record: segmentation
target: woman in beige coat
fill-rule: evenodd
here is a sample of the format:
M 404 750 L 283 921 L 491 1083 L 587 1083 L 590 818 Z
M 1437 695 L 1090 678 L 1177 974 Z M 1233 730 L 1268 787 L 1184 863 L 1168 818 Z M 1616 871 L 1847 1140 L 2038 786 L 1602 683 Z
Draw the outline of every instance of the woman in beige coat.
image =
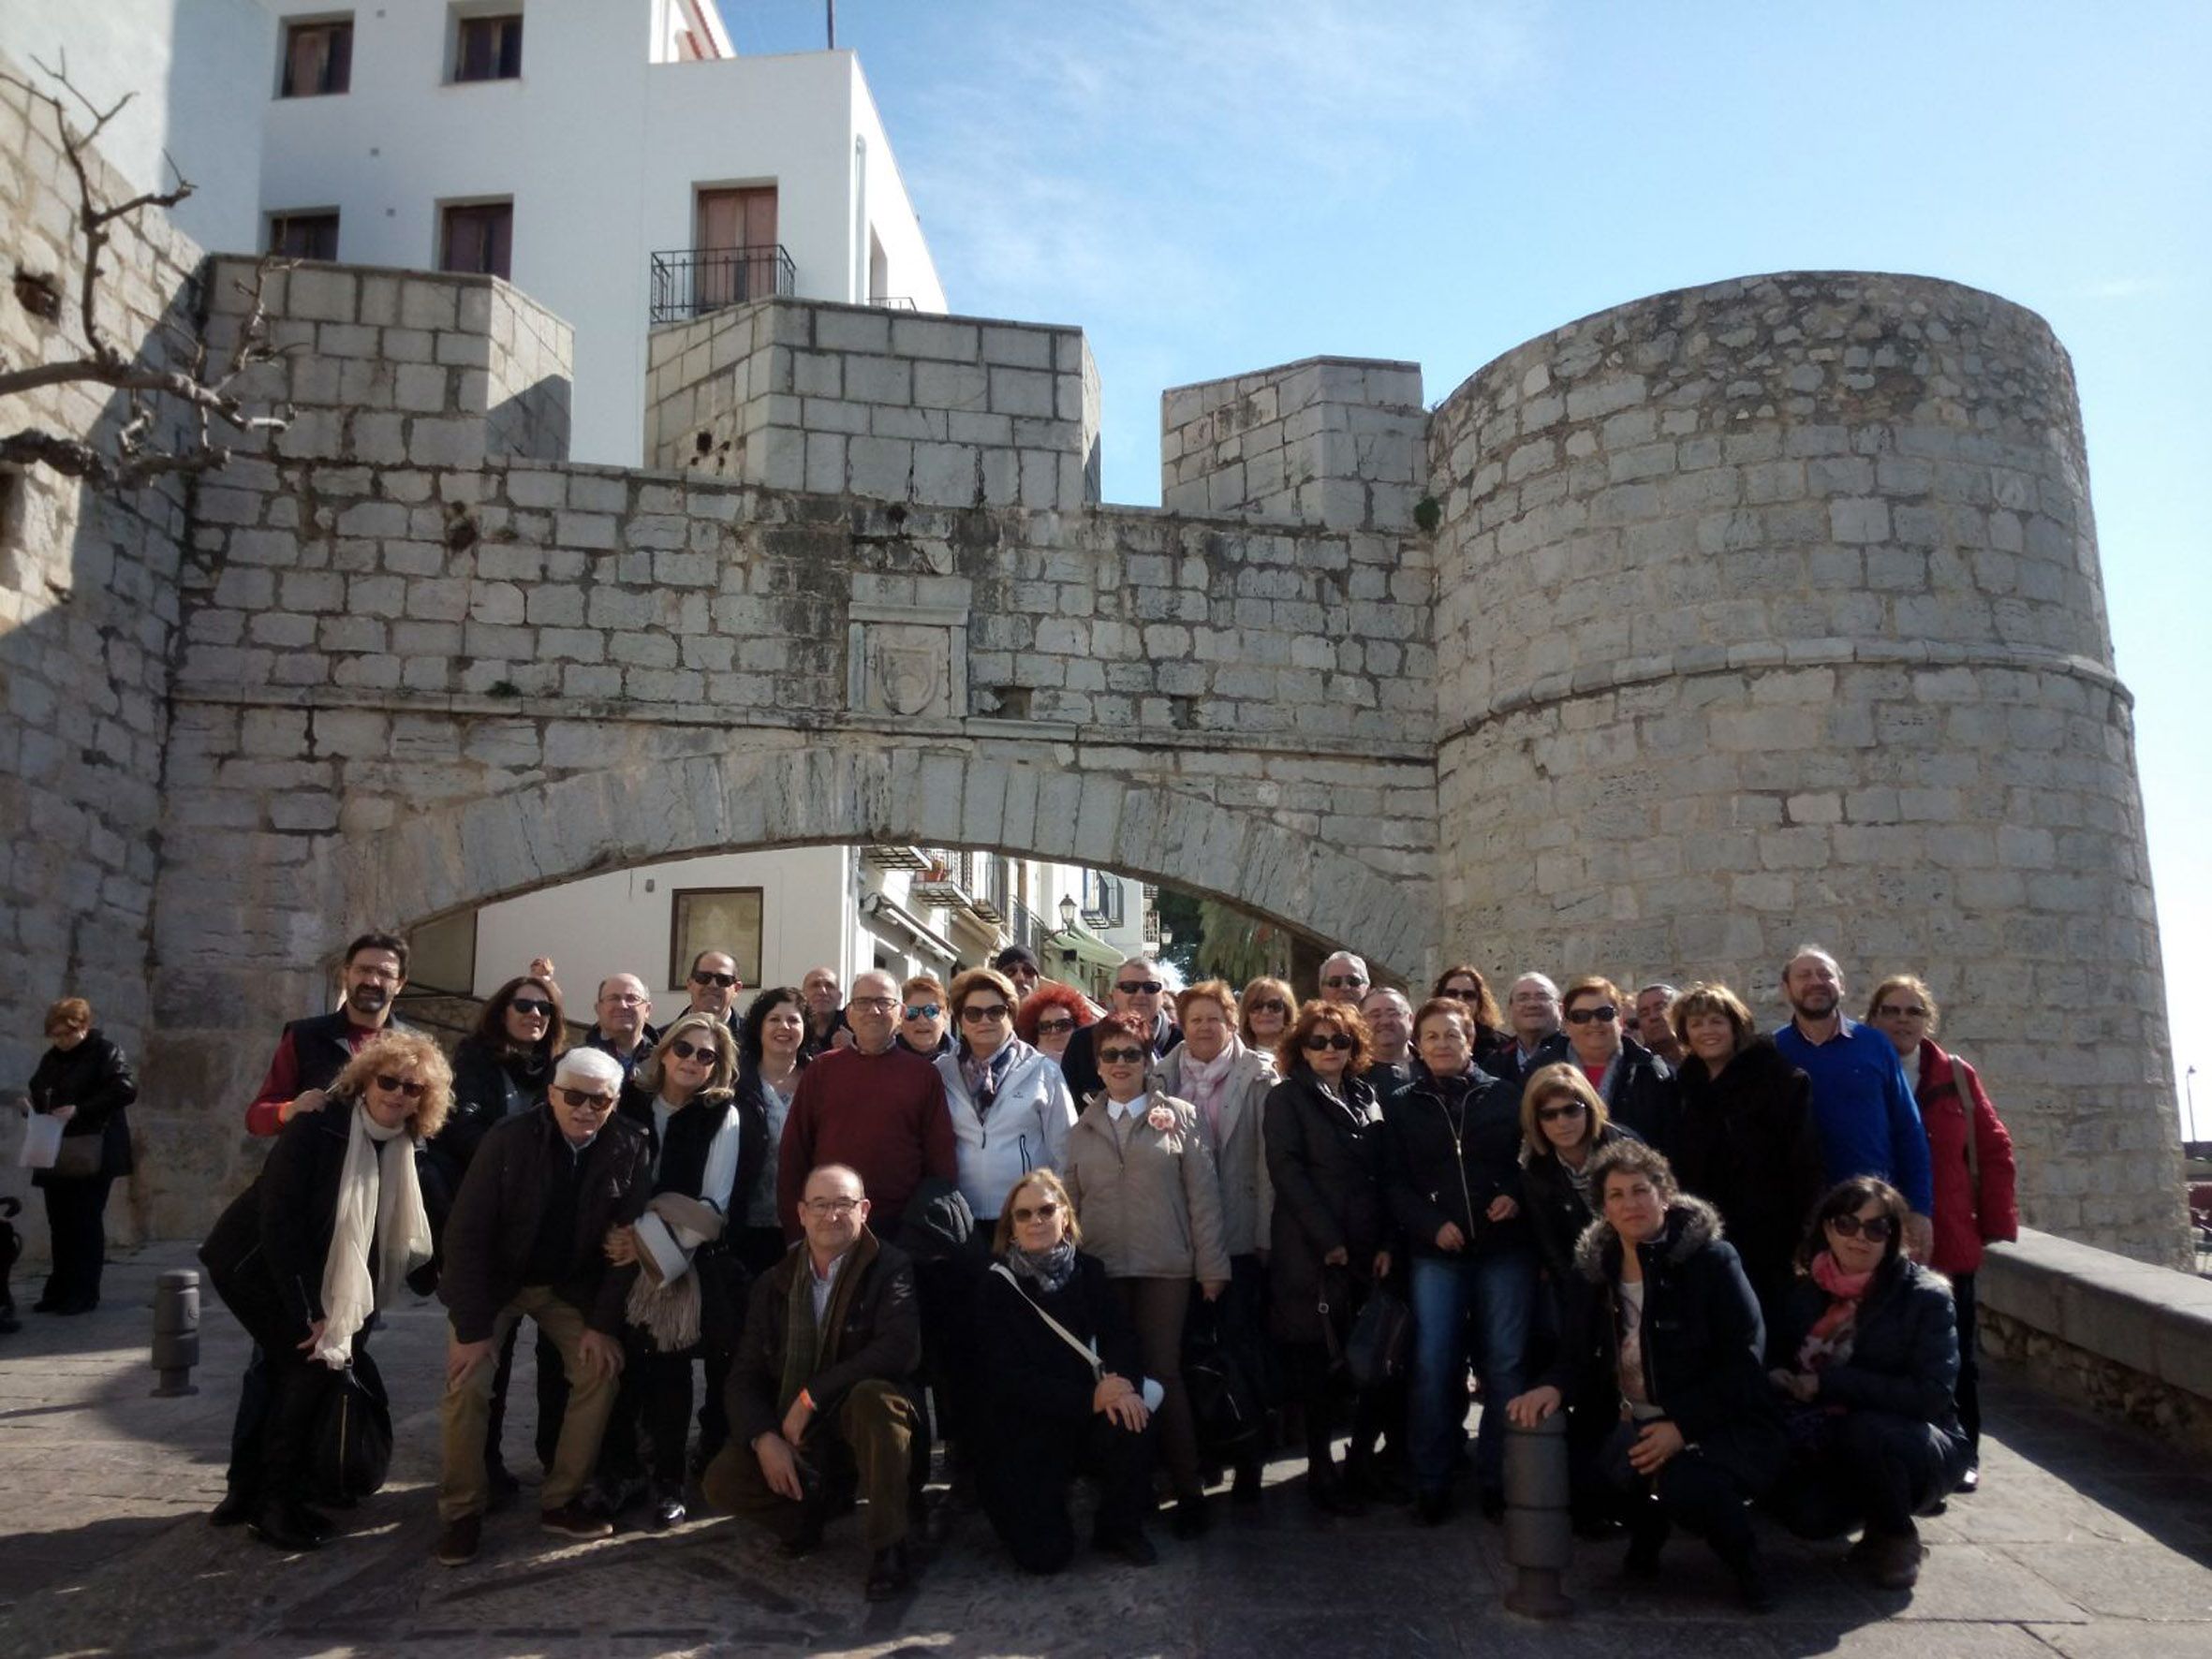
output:
M 1134 1325 L 1147 1374 L 1161 1385 L 1162 1453 L 1178 1498 L 1172 1527 L 1179 1537 L 1196 1537 L 1206 1526 L 1194 1418 L 1181 1378 L 1181 1346 L 1191 1285 L 1195 1281 L 1209 1302 L 1220 1297 L 1231 1276 L 1223 1237 L 1220 1184 L 1196 1107 L 1146 1086 L 1150 1033 L 1133 1017 L 1112 1013 L 1097 1024 L 1094 1051 L 1104 1087 L 1088 1099 L 1068 1138 L 1065 1182 L 1076 1205 L 1087 1248 L 1101 1260 Z

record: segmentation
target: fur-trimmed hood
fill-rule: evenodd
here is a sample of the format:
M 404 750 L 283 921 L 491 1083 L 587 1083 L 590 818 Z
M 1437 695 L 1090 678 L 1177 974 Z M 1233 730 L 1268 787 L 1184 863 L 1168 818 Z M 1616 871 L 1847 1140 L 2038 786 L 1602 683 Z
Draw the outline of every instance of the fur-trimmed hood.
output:
M 1659 1242 L 1667 1260 L 1679 1264 L 1723 1237 L 1721 1214 L 1706 1201 L 1688 1195 L 1679 1195 L 1669 1203 Z M 1620 1245 L 1610 1225 L 1602 1217 L 1593 1220 L 1582 1232 L 1573 1250 L 1576 1271 L 1594 1284 L 1604 1284 L 1616 1277 Z

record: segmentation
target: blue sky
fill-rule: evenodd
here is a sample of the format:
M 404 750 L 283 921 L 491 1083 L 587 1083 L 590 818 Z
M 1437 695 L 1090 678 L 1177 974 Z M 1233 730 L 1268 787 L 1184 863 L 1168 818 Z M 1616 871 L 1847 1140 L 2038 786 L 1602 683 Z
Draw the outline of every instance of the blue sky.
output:
M 2131 690 L 2179 1071 L 2198 1065 L 2199 1123 L 2212 1137 L 2212 1026 L 2196 1012 L 2212 943 L 2211 785 L 2194 660 L 2212 648 L 2205 520 L 2188 477 L 2212 478 L 2212 7 L 2200 4 L 1505 4 L 1313 0 L 842 0 L 838 44 L 858 50 L 956 311 L 1083 325 L 1105 381 L 1108 499 L 1156 502 L 1160 389 L 1323 352 L 1420 360 L 1432 404 L 1498 352 L 1585 314 L 1674 286 L 1781 269 L 1872 268 L 1942 276 L 1992 290 L 2044 315 L 2072 354 L 2081 389 L 2117 667 Z M 723 0 L 741 51 L 811 50 L 823 44 L 821 0 Z

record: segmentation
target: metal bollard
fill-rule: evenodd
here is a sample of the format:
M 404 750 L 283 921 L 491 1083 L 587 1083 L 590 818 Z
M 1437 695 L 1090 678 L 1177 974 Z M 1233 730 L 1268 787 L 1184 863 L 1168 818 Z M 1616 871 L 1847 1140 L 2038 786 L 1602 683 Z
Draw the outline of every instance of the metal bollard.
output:
M 199 1274 L 193 1269 L 164 1270 L 158 1281 L 155 1309 L 152 1364 L 159 1374 L 159 1385 L 152 1391 L 155 1397 L 194 1396 L 199 1390 L 189 1378 L 191 1370 L 199 1360 Z
M 1558 1411 L 1530 1431 L 1508 1424 L 1504 1447 L 1505 1556 L 1517 1571 L 1515 1584 L 1503 1596 L 1504 1605 L 1514 1612 L 1540 1619 L 1559 1618 L 1572 1612 L 1572 1604 L 1560 1588 L 1560 1578 L 1571 1553 L 1571 1482 L 1564 1411 Z

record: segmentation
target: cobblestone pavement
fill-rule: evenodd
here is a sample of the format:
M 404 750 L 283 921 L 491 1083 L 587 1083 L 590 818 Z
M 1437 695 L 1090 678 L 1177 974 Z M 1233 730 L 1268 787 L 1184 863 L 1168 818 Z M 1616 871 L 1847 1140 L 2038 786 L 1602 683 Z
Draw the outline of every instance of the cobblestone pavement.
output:
M 871 1608 L 859 1594 L 864 1557 L 848 1521 L 818 1556 L 794 1564 L 718 1518 L 671 1533 L 564 1547 L 536 1532 L 529 1499 L 491 1521 L 479 1563 L 453 1572 L 431 1563 L 439 1310 L 428 1303 L 400 1310 L 377 1347 L 400 1423 L 392 1485 L 352 1515 L 352 1532 L 318 1553 L 289 1559 L 203 1522 L 217 1495 L 244 1340 L 211 1298 L 196 1397 L 153 1400 L 146 1360 L 154 1275 L 191 1255 L 169 1244 L 112 1263 L 101 1310 L 75 1320 L 28 1314 L 0 1354 L 0 1654 L 604 1655 L 779 1653 L 904 1654 L 1260 1654 L 1523 1655 L 1912 1655 L 1914 1659 L 2212 1659 L 2212 1471 L 1995 1378 L 1983 1490 L 1925 1525 L 1931 1557 L 1910 1599 L 1865 1591 L 1841 1564 L 1842 1547 L 1771 1541 L 1780 1608 L 1762 1619 L 1738 1613 L 1702 1545 L 1676 1543 L 1662 1581 L 1630 1592 L 1617 1580 L 1619 1545 L 1585 1549 L 1569 1581 L 1578 1610 L 1565 1622 L 1537 1625 L 1502 1610 L 1501 1533 L 1470 1517 L 1427 1532 L 1395 1509 L 1350 1522 L 1317 1520 L 1303 1501 L 1296 1462 L 1279 1458 L 1256 1511 L 1220 1506 L 1213 1535 L 1194 1547 L 1156 1529 L 1163 1561 L 1144 1573 L 1086 1556 L 1059 1579 L 1025 1579 L 1003 1562 L 980 1518 L 966 1520 L 908 1598 Z M 527 1380 L 518 1376 L 508 1459 L 527 1464 Z

